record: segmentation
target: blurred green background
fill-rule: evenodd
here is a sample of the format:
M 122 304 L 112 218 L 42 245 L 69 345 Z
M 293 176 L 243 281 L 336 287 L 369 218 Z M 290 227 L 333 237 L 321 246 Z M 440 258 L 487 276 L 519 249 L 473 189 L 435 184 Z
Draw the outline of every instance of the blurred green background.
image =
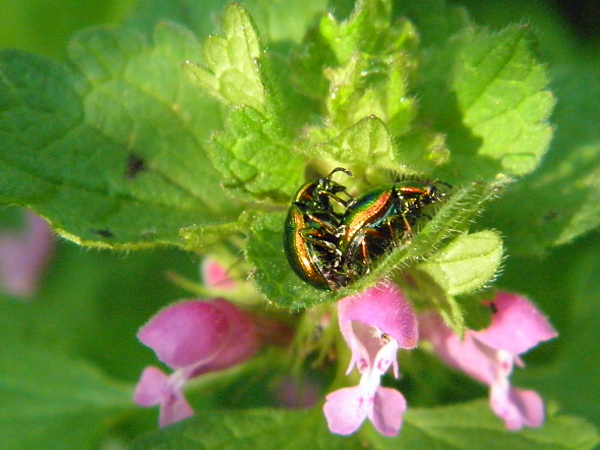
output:
M 71 243 L 60 240 L 36 305 L 3 298 L 3 310 L 12 312 L 9 317 L 22 316 L 22 321 L 8 323 L 0 318 L 0 339 L 16 335 L 25 336 L 28 344 L 40 343 L 66 354 L 73 355 L 101 369 L 102 373 L 131 384 L 135 382 L 143 365 L 154 363 L 152 354 L 135 340 L 135 331 L 160 307 L 187 294 L 167 280 L 165 271 L 173 270 L 191 279 L 198 279 L 197 262 L 193 256 L 171 249 L 127 253 L 80 249 Z M 535 387 L 544 396 L 557 401 L 563 413 L 583 416 L 600 427 L 600 350 L 597 331 L 600 327 L 600 233 L 595 231 L 538 257 L 508 257 L 499 286 L 529 295 L 544 310 L 560 333 L 561 338 L 535 351 L 527 359 L 530 365 L 529 371 L 517 371 L 515 383 Z M 590 59 L 600 61 L 600 2 L 592 0 L 574 2 L 498 0 L 484 2 L 472 0 L 452 3 L 465 5 L 476 22 L 497 29 L 510 22 L 530 22 L 539 33 L 542 57 L 548 61 L 551 75 L 562 82 L 576 76 L 578 64 L 590 64 Z M 16 48 L 63 60 L 70 37 L 79 29 L 99 25 L 117 25 L 135 9 L 135 1 L 82 0 L 78 1 L 6 0 L 0 3 L 0 48 Z M 557 84 L 559 109 L 565 96 L 581 96 L 582 107 L 600 99 L 586 98 L 585 85 L 569 85 Z M 0 209 L 0 223 L 13 224 L 19 220 L 19 212 L 14 208 Z M 147 411 L 138 424 L 129 424 L 126 433 L 134 434 L 144 420 L 155 421 L 156 411 Z M 43 317 L 34 330 L 29 328 L 32 317 Z M 597 107 L 590 106 L 591 120 L 597 119 Z M 551 369 L 535 367 L 551 360 Z M 131 298 L 145 298 L 145 302 L 127 302 Z M 65 304 L 70 313 L 64 316 Z
M 65 54 L 66 45 L 73 33 L 82 28 L 103 24 L 117 24 L 134 8 L 135 0 L 116 1 L 112 0 L 105 1 L 101 0 L 17 0 L 0 2 L 0 48 L 16 48 L 39 54 L 62 58 Z

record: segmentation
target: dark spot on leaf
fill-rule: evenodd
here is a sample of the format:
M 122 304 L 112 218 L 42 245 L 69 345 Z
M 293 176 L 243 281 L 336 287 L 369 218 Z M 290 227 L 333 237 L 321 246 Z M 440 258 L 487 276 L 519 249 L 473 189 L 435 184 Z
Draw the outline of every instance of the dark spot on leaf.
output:
M 97 234 L 102 237 L 106 238 L 110 238 L 114 237 L 114 234 L 108 229 L 100 229 L 96 230 L 92 230 L 93 233 Z
M 555 211 L 551 211 L 549 212 L 543 216 L 544 221 L 551 221 L 557 217 L 558 215 L 559 214 Z
M 125 179 L 133 180 L 141 171 L 145 170 L 145 163 L 143 159 L 138 155 L 134 153 L 129 153 L 127 160 L 127 169 L 125 173 Z
M 492 313 L 492 314 L 496 314 L 498 311 L 496 304 L 494 302 L 490 302 L 489 305 L 490 309 Z

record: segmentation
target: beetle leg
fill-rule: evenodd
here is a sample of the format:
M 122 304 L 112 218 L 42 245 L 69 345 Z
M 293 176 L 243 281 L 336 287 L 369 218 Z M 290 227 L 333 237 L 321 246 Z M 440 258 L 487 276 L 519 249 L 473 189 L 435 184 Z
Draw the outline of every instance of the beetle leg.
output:
M 344 188 L 343 190 L 339 191 L 340 192 L 344 192 L 349 197 L 348 201 L 341 198 L 337 195 L 338 192 L 325 191 L 322 194 L 327 196 L 330 200 L 332 200 L 344 208 L 348 208 L 349 204 L 353 202 L 355 200 L 354 199 L 351 195 L 347 193 L 346 189 Z
M 335 236 L 338 232 L 339 227 L 310 213 L 309 214 L 308 212 L 307 217 L 321 227 L 330 234 Z
M 412 228 L 405 214 L 403 213 L 400 214 L 400 215 L 403 221 L 406 232 L 408 234 L 412 236 L 414 233 Z
M 365 237 L 361 241 L 361 245 L 362 261 L 365 266 L 370 267 L 371 261 L 371 260 L 368 253 L 368 248 L 366 240 L 366 234 L 369 230 L 365 230 Z
M 330 241 L 326 240 L 327 236 L 320 230 L 316 228 L 305 228 L 298 231 L 306 241 L 318 246 L 322 247 L 331 251 L 339 251 L 336 245 Z

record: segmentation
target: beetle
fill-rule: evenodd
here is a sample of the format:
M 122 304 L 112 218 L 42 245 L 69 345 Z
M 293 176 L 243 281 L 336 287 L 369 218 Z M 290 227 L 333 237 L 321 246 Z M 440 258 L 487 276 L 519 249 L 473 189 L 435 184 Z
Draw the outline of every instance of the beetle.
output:
M 304 281 L 319 289 L 330 290 L 335 290 L 348 283 L 348 279 L 341 270 L 342 254 L 338 247 L 339 240 L 343 233 L 342 218 L 348 205 L 353 199 L 347 192 L 345 186 L 332 180 L 332 176 L 338 172 L 342 172 L 349 176 L 353 176 L 351 172 L 338 166 L 328 176 L 314 180 L 302 186 L 295 195 L 286 219 L 284 229 L 284 250 L 289 263 L 294 272 Z M 340 193 L 345 193 L 348 199 L 340 198 Z
M 452 190 L 452 185 L 446 182 L 439 180 L 430 181 L 418 180 L 405 180 L 394 185 L 401 194 L 404 201 L 404 214 L 409 233 L 413 234 L 411 227 L 420 217 L 424 216 L 423 211 L 424 208 L 435 203 L 443 202 L 448 194 L 439 189 L 438 185 L 442 185 Z
M 423 210 L 426 206 L 443 201 L 447 195 L 438 188 L 438 183 L 452 187 L 447 183 L 439 181 L 405 180 L 391 185 L 383 185 L 366 192 L 348 205 L 342 221 L 343 234 L 339 242 L 339 249 L 342 254 L 342 271 L 351 281 L 369 272 L 373 262 L 385 253 L 398 246 L 408 242 L 414 233 L 413 229 L 419 219 L 425 215 Z

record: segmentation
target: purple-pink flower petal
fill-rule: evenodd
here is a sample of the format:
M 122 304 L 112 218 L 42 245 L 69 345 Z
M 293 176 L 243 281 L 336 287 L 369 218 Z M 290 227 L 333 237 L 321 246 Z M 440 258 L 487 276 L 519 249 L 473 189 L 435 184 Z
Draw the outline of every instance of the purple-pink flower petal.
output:
M 7 293 L 18 297 L 27 297 L 35 294 L 43 272 L 51 255 L 54 244 L 54 240 L 50 228 L 45 220 L 31 212 L 27 211 L 25 215 L 26 221 L 26 227 L 22 232 L 12 231 L 3 232 L 0 236 L 0 282 Z
M 140 406 L 148 407 L 160 405 L 159 424 L 163 427 L 192 416 L 193 412 L 192 408 L 184 397 L 182 391 L 185 380 L 181 376 L 182 374 L 178 373 L 168 376 L 158 369 L 154 367 L 147 367 L 143 372 L 134 392 L 134 402 Z
M 201 273 L 204 284 L 209 288 L 228 289 L 234 289 L 236 285 L 235 281 L 230 276 L 225 268 L 219 263 L 210 257 L 206 257 L 201 264 Z
M 495 309 L 491 324 L 488 328 L 482 331 L 467 330 L 462 340 L 448 328 L 437 313 L 424 314 L 421 320 L 422 336 L 431 341 L 436 352 L 448 365 L 461 370 L 478 380 L 490 386 L 490 405 L 495 414 L 504 420 L 507 429 L 518 430 L 525 426 L 530 427 L 538 427 L 542 425 L 545 415 L 543 401 L 536 392 L 516 389 L 511 386 L 509 379 L 515 363 L 521 365 L 519 355 L 540 343 L 558 335 L 544 316 L 526 299 L 517 295 L 505 293 L 499 293 L 493 302 Z
M 221 300 L 220 309 L 226 315 L 230 324 L 230 334 L 224 346 L 222 347 L 218 356 L 212 359 L 207 366 L 207 371 L 216 371 L 225 369 L 241 363 L 253 357 L 259 349 L 261 338 L 259 330 L 257 329 L 258 319 L 250 314 L 240 310 L 231 303 Z
M 391 388 L 379 387 L 376 392 L 373 402 L 373 408 L 368 416 L 374 426 L 382 435 L 390 437 L 396 436 L 399 432 L 402 424 L 402 417 L 407 408 L 405 400 L 401 393 Z
M 351 327 L 351 321 L 356 321 L 377 329 L 395 339 L 401 348 L 414 348 L 418 341 L 418 326 L 416 317 L 410 304 L 403 295 L 397 286 L 388 282 L 381 282 L 375 286 L 363 292 L 343 299 L 338 302 L 338 310 L 341 330 L 347 342 L 350 342 L 352 332 Z
M 471 332 L 467 332 L 462 340 L 446 325 L 441 317 L 436 313 L 431 312 L 423 314 L 420 318 L 421 334 L 423 338 L 428 340 L 432 343 L 436 353 L 447 365 L 463 372 L 474 378 L 484 384 L 490 385 L 494 382 L 496 375 L 493 356 L 475 341 Z
M 156 367 L 147 367 L 144 370 L 136 386 L 134 394 L 134 401 L 138 406 L 149 407 L 161 404 L 164 399 L 164 387 L 170 378 Z
M 406 409 L 406 402 L 402 394 L 391 388 L 378 387 L 374 393 L 369 393 L 363 385 L 353 387 L 343 388 L 333 392 L 326 397 L 326 402 L 323 408 L 329 430 L 333 433 L 343 435 L 349 435 L 357 431 L 367 416 L 370 419 L 376 429 L 385 436 L 395 436 L 399 433 L 402 422 L 402 416 Z
M 370 399 L 366 397 L 361 386 L 354 386 L 337 390 L 327 395 L 325 404 L 323 409 L 328 425 L 329 430 L 333 433 L 343 435 L 349 435 L 355 432 L 361 425 L 368 413 L 368 409 L 373 406 L 368 404 Z
M 194 415 L 194 412 L 190 405 L 180 392 L 173 391 L 167 397 L 164 403 L 162 404 L 159 415 L 159 426 L 164 427 L 176 422 L 183 420 Z
M 236 363 L 244 354 L 254 352 L 257 346 L 253 324 L 246 315 L 232 304 L 222 299 L 211 301 L 199 301 L 195 300 L 183 301 L 162 310 L 147 323 L 137 334 L 140 341 L 154 350 L 160 360 L 172 368 L 178 368 L 201 363 L 208 364 L 216 364 L 222 367 Z M 214 358 L 219 356 L 222 360 L 214 362 Z
M 381 377 L 392 365 L 396 378 L 398 374 L 397 350 L 399 346 L 406 348 L 414 348 L 418 339 L 418 330 L 416 317 L 410 305 L 396 286 L 387 282 L 382 282 L 375 287 L 356 295 L 344 298 L 338 302 L 338 318 L 342 334 L 352 353 L 348 374 L 355 365 L 361 376 L 360 384 L 356 387 L 340 389 L 328 395 L 323 409 L 331 432 L 344 435 L 355 433 L 367 416 L 379 432 L 386 436 L 394 436 L 398 434 L 402 423 L 402 416 L 406 408 L 406 402 L 400 393 L 392 389 L 380 387 Z
M 515 355 L 521 354 L 534 347 L 541 342 L 554 338 L 557 334 L 548 321 L 535 306 L 523 297 L 514 294 L 499 292 L 493 301 L 496 311 L 492 318 L 492 324 L 485 330 L 476 332 L 477 339 L 492 348 L 507 351 Z
M 490 399 L 490 406 L 496 415 L 504 420 L 506 428 L 510 430 L 521 430 L 524 426 L 531 427 L 540 427 L 543 423 L 545 416 L 544 404 L 542 398 L 535 391 L 517 389 L 510 386 L 505 387 L 500 384 L 496 384 L 491 386 Z
M 240 310 L 234 305 L 224 300 L 219 299 L 212 301 L 187 300 L 163 309 L 144 326 L 138 334 L 139 339 L 146 345 L 154 350 L 160 360 L 175 370 L 170 376 L 164 375 L 160 370 L 150 367 L 145 369 L 135 390 L 134 401 L 141 406 L 149 406 L 160 405 L 160 425 L 165 426 L 193 415 L 193 410 L 183 395 L 184 386 L 189 380 L 207 372 L 225 369 L 251 358 L 258 350 L 259 340 L 253 316 Z

